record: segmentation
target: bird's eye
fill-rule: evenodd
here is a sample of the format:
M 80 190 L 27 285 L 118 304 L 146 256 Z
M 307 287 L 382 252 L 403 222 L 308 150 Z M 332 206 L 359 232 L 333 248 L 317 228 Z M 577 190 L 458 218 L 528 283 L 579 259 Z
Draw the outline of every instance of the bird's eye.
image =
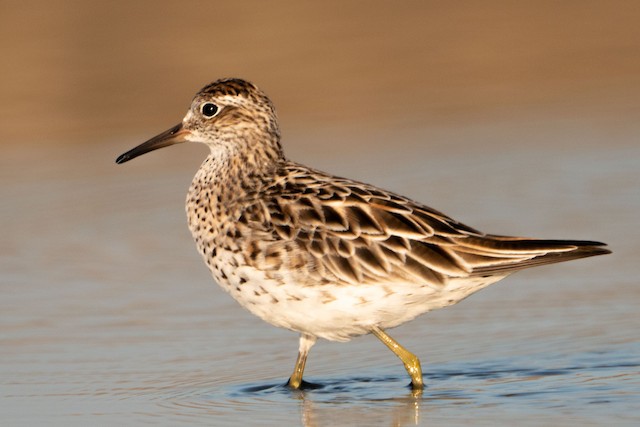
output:
M 208 102 L 207 103 L 203 103 L 201 107 L 201 111 L 204 116 L 208 118 L 214 117 L 219 111 L 219 110 L 218 106 L 212 103 Z

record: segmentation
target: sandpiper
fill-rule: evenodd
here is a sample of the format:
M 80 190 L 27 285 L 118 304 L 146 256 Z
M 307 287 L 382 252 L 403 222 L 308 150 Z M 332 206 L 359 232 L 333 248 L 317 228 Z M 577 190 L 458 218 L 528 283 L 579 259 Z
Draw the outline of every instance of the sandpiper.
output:
M 198 249 L 217 283 L 245 308 L 268 323 L 300 333 L 299 352 L 288 386 L 300 389 L 308 352 L 319 337 L 332 341 L 347 341 L 356 336 L 372 333 L 401 359 L 410 377 L 413 389 L 423 389 L 423 379 L 419 359 L 389 336 L 385 330 L 405 323 L 428 311 L 452 305 L 516 271 L 530 267 L 610 253 L 601 242 L 573 240 L 546 240 L 488 234 L 476 230 L 409 198 L 360 182 L 331 175 L 288 160 L 280 146 L 280 132 L 273 103 L 259 88 L 244 79 L 231 78 L 214 81 L 198 92 L 182 122 L 118 157 L 116 163 L 123 163 L 152 150 L 187 141 L 205 143 L 211 150 L 197 172 L 188 191 L 186 206 L 189 227 Z

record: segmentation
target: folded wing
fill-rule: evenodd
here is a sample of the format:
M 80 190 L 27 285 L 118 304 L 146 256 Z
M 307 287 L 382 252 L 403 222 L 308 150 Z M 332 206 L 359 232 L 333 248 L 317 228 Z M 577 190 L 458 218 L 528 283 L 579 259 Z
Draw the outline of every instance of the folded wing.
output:
M 265 191 L 260 199 L 263 204 L 258 210 L 261 214 L 260 228 L 271 233 L 273 242 L 288 242 L 307 254 L 307 268 L 321 269 L 323 278 L 330 272 L 335 282 L 349 284 L 390 283 L 400 280 L 407 280 L 437 288 L 443 287 L 449 279 L 474 276 L 503 276 L 525 268 L 609 253 L 601 242 L 568 240 L 545 240 L 484 234 L 441 213 L 402 196 L 351 180 L 333 177 L 296 165 L 290 165 L 275 185 Z

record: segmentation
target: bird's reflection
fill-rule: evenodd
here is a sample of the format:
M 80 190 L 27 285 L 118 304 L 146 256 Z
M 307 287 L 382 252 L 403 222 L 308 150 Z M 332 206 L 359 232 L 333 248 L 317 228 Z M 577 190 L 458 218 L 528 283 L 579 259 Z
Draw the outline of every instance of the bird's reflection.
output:
M 422 398 L 422 390 L 408 390 L 405 394 L 390 398 L 379 398 L 371 397 L 356 401 L 353 400 L 353 393 L 348 396 L 334 395 L 327 400 L 311 391 L 300 390 L 294 394 L 294 398 L 299 399 L 300 403 L 302 426 L 311 427 L 342 425 L 371 425 L 412 426 L 420 424 L 420 406 Z

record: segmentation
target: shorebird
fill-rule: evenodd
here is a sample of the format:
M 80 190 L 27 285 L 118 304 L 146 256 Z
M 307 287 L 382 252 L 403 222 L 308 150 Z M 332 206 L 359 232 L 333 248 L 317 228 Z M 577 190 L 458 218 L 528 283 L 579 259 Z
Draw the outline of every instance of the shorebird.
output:
M 218 80 L 206 86 L 196 94 L 182 122 L 118 157 L 119 164 L 156 149 L 183 142 L 197 142 L 207 145 L 210 151 L 191 183 L 186 200 L 188 224 L 198 249 L 217 283 L 245 308 L 270 324 L 298 332 L 300 336 L 298 357 L 288 385 L 296 390 L 305 384 L 302 379 L 308 353 L 318 338 L 334 341 L 347 341 L 354 337 L 372 333 L 401 359 L 410 377 L 413 389 L 423 389 L 423 378 L 419 359 L 384 332 L 429 311 L 449 306 L 521 269 L 609 253 L 602 242 L 574 240 L 549 240 L 502 236 L 483 233 L 407 197 L 361 182 L 328 174 L 288 160 L 281 149 L 279 126 L 273 104 L 263 91 L 248 81 L 230 78 Z

